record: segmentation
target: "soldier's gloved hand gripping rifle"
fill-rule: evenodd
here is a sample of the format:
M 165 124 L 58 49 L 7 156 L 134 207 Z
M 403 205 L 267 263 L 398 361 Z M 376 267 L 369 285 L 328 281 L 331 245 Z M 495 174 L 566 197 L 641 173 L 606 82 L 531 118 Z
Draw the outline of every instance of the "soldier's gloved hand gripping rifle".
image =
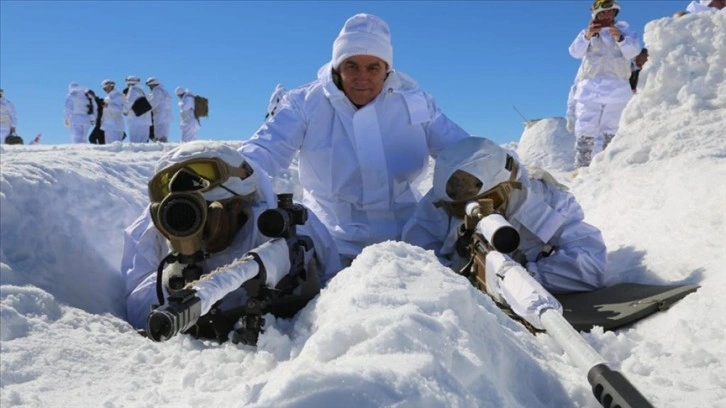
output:
M 591 385 L 594 396 L 605 407 L 653 407 L 642 394 L 620 373 L 609 368 L 605 360 L 572 327 L 562 315 L 561 305 L 552 295 L 519 264 L 506 254 L 514 252 L 519 246 L 520 238 L 516 229 L 501 215 L 494 212 L 492 200 L 488 199 L 472 200 L 466 204 L 464 221 L 457 244 L 460 254 L 464 248 L 470 257 L 470 262 L 459 273 L 468 277 L 474 286 L 491 297 L 501 307 L 505 309 L 509 308 L 524 321 L 530 330 L 535 331 L 543 329 L 556 340 L 574 362 L 587 373 L 588 381 Z

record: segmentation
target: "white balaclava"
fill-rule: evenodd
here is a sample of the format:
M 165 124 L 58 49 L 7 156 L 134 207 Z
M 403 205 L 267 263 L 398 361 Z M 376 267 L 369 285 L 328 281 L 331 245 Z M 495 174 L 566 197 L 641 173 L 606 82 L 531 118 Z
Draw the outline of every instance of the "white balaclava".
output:
M 445 149 L 437 156 L 434 169 L 433 182 L 433 192 L 435 200 L 452 201 L 446 192 L 446 186 L 451 176 L 458 170 L 464 171 L 478 178 L 482 183 L 477 195 L 484 193 L 501 183 L 511 180 L 511 170 L 507 169 L 507 160 L 513 160 L 506 150 L 488 139 L 477 137 L 470 137 L 456 142 Z
M 379 58 L 387 63 L 390 71 L 393 67 L 393 50 L 391 42 L 391 36 L 388 24 L 380 18 L 374 15 L 361 13 L 353 16 L 346 21 L 338 36 L 334 42 L 331 62 L 333 68 L 338 69 L 340 65 L 345 59 L 358 55 L 370 55 Z
M 239 152 L 228 146 L 218 142 L 214 142 L 198 140 L 182 144 L 168 152 L 160 158 L 155 167 L 155 174 L 172 165 L 192 159 L 203 158 L 219 158 L 231 166 L 238 167 L 242 165 L 245 160 Z M 238 177 L 231 178 L 224 183 L 222 185 L 240 196 L 244 196 L 256 192 L 258 188 L 258 173 L 256 170 L 252 175 L 243 180 Z M 221 200 L 233 197 L 233 194 L 222 188 L 218 187 L 201 194 L 206 201 L 214 201 Z

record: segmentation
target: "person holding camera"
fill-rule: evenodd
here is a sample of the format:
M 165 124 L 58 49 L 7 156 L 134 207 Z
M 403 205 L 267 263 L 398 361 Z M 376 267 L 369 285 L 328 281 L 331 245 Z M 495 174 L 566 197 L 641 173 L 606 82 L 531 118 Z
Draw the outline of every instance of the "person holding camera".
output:
M 134 75 L 126 76 L 127 93 L 123 109 L 123 113 L 127 118 L 129 134 L 129 141 L 132 143 L 145 143 L 149 141 L 150 128 L 152 124 L 151 113 L 151 107 L 142 88 L 138 86 L 140 79 Z M 135 108 L 135 103 L 143 104 L 144 100 L 146 107 L 142 109 Z
M 239 150 L 244 156 L 274 176 L 287 168 L 299 153 L 299 176 L 303 194 L 303 202 L 318 215 L 334 237 L 345 263 L 349 264 L 366 246 L 383 241 L 400 239 L 401 230 L 420 197 L 415 185 L 428 166 L 428 160 L 448 145 L 469 135 L 441 112 L 432 96 L 421 90 L 413 79 L 394 69 L 390 29 L 387 23 L 377 16 L 361 13 L 348 18 L 333 44 L 331 60 L 319 69 L 317 80 L 309 84 L 288 90 L 282 98 L 275 112 Z
M 621 6 L 614 0 L 595 0 L 591 9 L 592 21 L 576 37 L 569 48 L 570 56 L 582 60 L 578 74 L 573 99 L 575 103 L 575 116 L 574 131 L 577 138 L 575 164 L 576 168 L 589 166 L 592 156 L 608 145 L 618 130 L 619 120 L 625 107 L 632 96 L 629 80 L 631 74 L 630 61 L 640 53 L 642 47 L 637 36 L 625 21 L 615 21 Z
M 236 150 L 219 142 L 195 141 L 182 144 L 163 155 L 156 164 L 155 173 L 148 185 L 150 202 L 142 215 L 125 230 L 121 271 L 126 281 L 126 305 L 128 322 L 137 329 L 145 329 L 153 305 L 164 303 L 164 299 L 204 278 L 211 272 L 224 272 L 247 254 L 274 238 L 262 234 L 258 229 L 258 218 L 264 211 L 278 207 L 268 176 L 261 170 L 252 168 Z M 308 248 L 313 256 L 308 260 L 314 267 L 316 281 L 323 285 L 341 269 L 336 246 L 326 229 L 311 212 L 306 212 L 307 220 L 297 220 L 299 234 L 312 238 L 313 248 Z M 241 307 L 246 301 L 246 290 L 238 286 L 219 301 L 220 314 Z M 218 333 L 200 322 L 193 331 L 198 337 L 219 339 Z M 283 260 L 288 261 L 286 252 Z
M 471 229 L 464 226 L 468 205 L 485 201 L 490 204 L 487 215 L 501 216 L 518 234 L 518 245 L 503 254 L 492 250 L 487 256 L 488 276 L 504 275 L 506 270 L 516 264 L 521 266 L 547 290 L 553 293 L 589 291 L 606 286 L 606 248 L 600 230 L 584 222 L 583 210 L 572 195 L 546 171 L 534 167 L 531 174 L 506 150 L 487 139 L 472 137 L 455 143 L 440 153 L 435 163 L 432 187 L 418 205 L 414 214 L 404 227 L 402 239 L 406 242 L 433 251 L 442 263 L 460 273 L 471 259 Z M 493 298 L 503 299 L 502 293 L 495 292 L 500 287 L 492 282 L 486 282 Z M 504 298 L 509 303 L 514 300 Z

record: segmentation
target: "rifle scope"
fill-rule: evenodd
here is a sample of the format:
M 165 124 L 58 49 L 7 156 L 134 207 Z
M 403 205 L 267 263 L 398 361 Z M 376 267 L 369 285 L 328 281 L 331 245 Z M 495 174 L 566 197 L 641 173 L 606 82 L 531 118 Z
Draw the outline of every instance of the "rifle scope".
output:
M 279 237 L 288 238 L 296 235 L 296 225 L 304 225 L 308 216 L 306 208 L 299 204 L 294 204 L 292 200 L 292 194 L 278 194 L 278 208 L 270 209 L 263 212 L 258 218 L 258 228 L 263 235 L 275 238 Z
M 501 215 L 496 213 L 492 213 L 485 215 L 481 213 L 482 209 L 477 201 L 472 201 L 466 205 L 465 209 L 467 216 L 480 218 L 476 225 L 476 231 L 481 234 L 496 251 L 503 253 L 510 253 L 514 251 L 519 247 L 520 241 L 520 236 L 516 229 Z

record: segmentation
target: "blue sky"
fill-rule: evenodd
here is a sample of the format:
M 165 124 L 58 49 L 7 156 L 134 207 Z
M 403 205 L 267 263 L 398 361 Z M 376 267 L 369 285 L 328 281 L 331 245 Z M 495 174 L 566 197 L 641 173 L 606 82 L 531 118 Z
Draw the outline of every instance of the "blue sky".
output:
M 278 82 L 290 89 L 314 80 L 319 67 L 330 59 L 332 44 L 345 20 L 357 12 L 377 14 L 391 26 L 395 68 L 414 77 L 423 89 L 435 96 L 443 112 L 473 135 L 484 136 L 500 143 L 518 140 L 524 127 L 514 105 L 528 118 L 564 116 L 567 93 L 580 62 L 567 54 L 569 44 L 590 19 L 590 1 L 402 1 L 386 2 L 180 1 L 1 1 L 0 6 L 0 84 L 18 112 L 18 133 L 28 140 L 42 131 L 44 144 L 68 143 L 70 138 L 61 118 L 68 84 L 73 81 L 104 95 L 99 83 L 108 77 L 121 85 L 126 75 L 155 76 L 171 91 L 179 84 L 210 99 L 210 118 L 203 119 L 199 139 L 246 140 L 262 124 L 269 97 Z M 641 38 L 646 23 L 684 9 L 689 1 L 623 1 L 619 19 L 629 22 Z M 179 141 L 178 114 L 175 104 L 171 141 Z

